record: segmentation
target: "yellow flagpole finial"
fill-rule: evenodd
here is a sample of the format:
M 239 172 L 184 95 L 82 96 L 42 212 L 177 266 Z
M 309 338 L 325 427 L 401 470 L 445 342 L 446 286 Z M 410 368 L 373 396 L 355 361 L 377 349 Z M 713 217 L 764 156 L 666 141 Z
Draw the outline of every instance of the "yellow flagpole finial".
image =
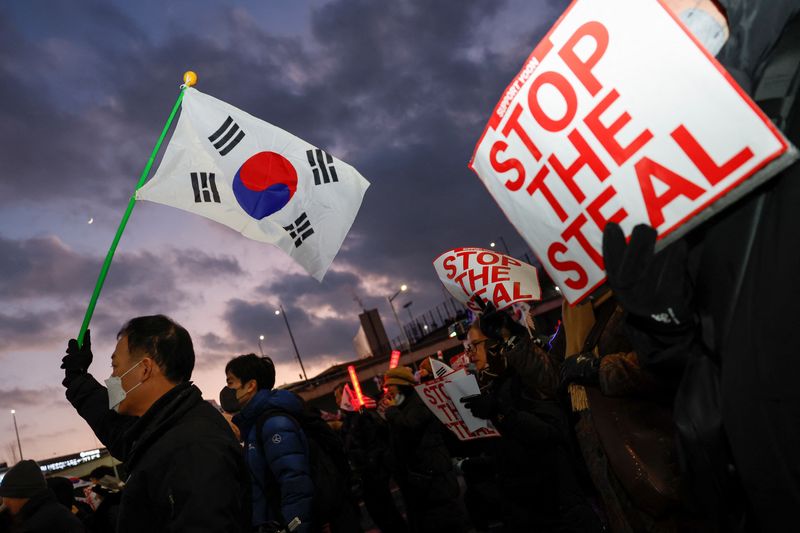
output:
M 184 85 L 187 87 L 190 87 L 195 85 L 197 81 L 197 74 L 193 71 L 186 71 L 183 76 Z

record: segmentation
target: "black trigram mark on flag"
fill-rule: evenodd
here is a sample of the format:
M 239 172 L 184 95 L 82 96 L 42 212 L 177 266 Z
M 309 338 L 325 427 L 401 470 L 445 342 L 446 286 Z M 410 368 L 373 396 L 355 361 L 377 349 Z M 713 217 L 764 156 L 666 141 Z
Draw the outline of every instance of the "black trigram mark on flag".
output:
M 319 185 L 323 183 L 338 182 L 338 177 L 333 162 L 332 156 L 320 149 L 315 149 L 306 151 L 308 161 L 313 172 L 315 185 Z
M 190 173 L 195 203 L 211 202 L 220 203 L 220 197 L 216 186 L 214 173 L 197 172 Z
M 295 246 L 298 247 L 309 237 L 314 233 L 313 229 L 306 213 L 302 213 L 294 222 L 294 223 L 284 227 L 285 231 L 289 232 L 290 236 L 294 241 Z
M 219 152 L 222 157 L 228 154 L 246 135 L 233 120 L 229 115 L 217 131 L 207 138 Z

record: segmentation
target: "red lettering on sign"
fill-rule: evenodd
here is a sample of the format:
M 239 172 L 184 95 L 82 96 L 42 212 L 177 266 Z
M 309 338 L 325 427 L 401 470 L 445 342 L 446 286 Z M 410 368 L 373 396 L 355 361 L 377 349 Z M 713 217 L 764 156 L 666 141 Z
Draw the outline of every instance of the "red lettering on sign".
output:
M 466 270 L 469 265 L 469 257 L 473 255 L 478 253 L 477 250 L 460 250 L 456 252 L 456 256 L 462 259 L 462 264 L 461 266 L 462 270 Z
M 545 165 L 543 165 L 526 189 L 529 195 L 533 195 L 537 190 L 541 191 L 543 195 L 556 214 L 563 223 L 569 216 L 544 181 L 545 177 L 549 174 L 549 168 Z
M 607 219 L 602 215 L 601 210 L 612 198 L 616 196 L 616 191 L 612 184 L 608 186 L 600 195 L 587 206 L 586 211 L 601 231 L 609 221 L 619 223 L 627 217 L 628 213 L 623 207 L 617 210 L 611 217 Z
M 502 256 L 501 254 L 501 264 L 504 266 L 510 266 L 508 265 L 517 266 L 521 266 L 522 264 L 521 262 L 509 256 L 503 254 Z
M 450 409 L 448 405 L 444 404 L 440 404 L 435 407 L 439 408 L 446 417 L 448 421 L 451 421 L 458 420 L 458 417 L 454 415 L 453 411 Z
M 456 257 L 452 255 L 448 255 L 443 261 L 443 267 L 447 273 L 446 275 L 448 279 L 453 279 L 457 272 L 457 268 L 453 264 L 456 258 Z
M 469 295 L 470 294 L 470 290 L 468 290 L 463 280 L 467 276 L 467 272 L 465 271 L 460 274 L 454 278 L 454 281 L 460 285 L 465 294 Z
M 631 157 L 653 138 L 653 134 L 647 129 L 642 132 L 626 147 L 622 147 L 614 137 L 631 119 L 629 112 L 623 112 L 610 126 L 606 127 L 602 124 L 600 117 L 619 96 L 617 89 L 612 89 L 589 113 L 584 120 L 585 123 L 613 159 L 617 165 L 621 165 Z
M 448 428 L 454 431 L 460 440 L 464 440 L 469 437 L 469 433 L 464 422 L 460 420 L 459 421 L 448 424 Z
M 634 165 L 644 200 L 651 226 L 656 229 L 664 222 L 663 209 L 680 195 L 695 201 L 704 191 L 702 188 L 672 171 L 648 158 L 644 157 Z M 656 195 L 651 177 L 656 177 L 669 187 L 661 196 Z
M 491 252 L 485 251 L 480 251 L 477 256 L 477 260 L 478 264 L 483 265 L 492 265 L 499 262 L 499 256 Z M 486 258 L 490 258 L 487 260 Z
M 424 387 L 426 388 L 423 388 L 423 393 L 430 403 L 434 405 L 438 404 L 438 401 L 433 393 L 432 389 L 428 387 Z
M 510 132 L 514 131 L 521 140 L 536 161 L 539 161 L 542 155 L 540 151 L 530 138 L 520 123 L 519 118 L 523 109 L 521 105 L 517 104 L 513 110 L 509 119 L 502 131 L 502 133 L 507 139 Z
M 483 267 L 479 269 L 474 269 L 467 271 L 469 281 L 471 289 L 474 291 L 477 286 L 483 286 L 489 283 L 489 267 Z
M 496 307 L 499 308 L 512 301 L 510 296 L 504 284 L 497 284 L 494 288 L 492 299 Z
M 521 288 L 521 282 L 513 282 L 513 295 L 512 297 L 514 301 L 524 300 L 528 300 L 533 299 L 533 295 L 531 294 L 522 293 Z
M 581 213 L 562 233 L 562 238 L 566 241 L 572 238 L 575 238 L 587 254 L 600 269 L 604 269 L 604 264 L 602 256 L 589 242 L 586 236 L 583 234 L 582 229 L 587 221 L 587 219 L 585 215 Z
M 706 151 L 683 124 L 670 133 L 673 138 L 711 185 L 715 185 L 727 177 L 754 156 L 750 148 L 746 147 L 739 152 L 726 162 L 719 166 L 712 159 Z
M 590 21 L 581 26 L 567 41 L 558 53 L 561 58 L 589 92 L 594 97 L 603 86 L 593 74 L 592 70 L 597 64 L 607 49 L 609 42 L 609 35 L 607 29 L 600 23 L 596 21 Z M 585 36 L 593 39 L 595 43 L 595 49 L 585 62 L 581 61 L 575 53 L 575 47 Z
M 550 132 L 560 132 L 568 126 L 574 117 L 577 110 L 577 97 L 573 89 L 564 76 L 556 72 L 548 71 L 538 76 L 533 82 L 529 90 L 528 97 L 528 104 L 531 113 L 541 127 Z M 549 84 L 558 90 L 562 96 L 566 105 L 564 116 L 558 119 L 553 119 L 546 114 L 539 104 L 538 97 L 538 91 L 544 84 Z
M 512 170 L 517 170 L 517 180 L 507 180 L 505 185 L 509 190 L 514 191 L 519 190 L 525 182 L 525 170 L 523 165 L 517 158 L 509 158 L 503 161 L 498 161 L 497 156 L 498 152 L 504 151 L 508 148 L 508 144 L 502 140 L 498 140 L 491 147 L 489 156 L 491 165 L 494 170 L 499 173 L 503 173 Z
M 579 290 L 585 288 L 588 282 L 588 277 L 585 271 L 581 265 L 575 261 L 570 260 L 566 261 L 559 260 L 558 256 L 568 251 L 567 246 L 561 242 L 553 242 L 548 249 L 548 258 L 553 268 L 560 272 L 574 272 L 578 275 L 577 279 L 571 279 L 567 278 L 564 282 L 566 286 L 574 290 Z
M 510 281 L 509 272 L 511 267 L 496 266 L 492 269 L 491 282 L 496 283 L 504 281 Z
M 585 165 L 589 166 L 595 175 L 602 182 L 611 174 L 577 129 L 573 129 L 567 137 L 578 152 L 578 156 L 574 162 L 566 169 L 553 153 L 549 156 L 548 161 L 570 191 L 576 200 L 580 203 L 585 199 L 585 195 L 575 182 L 574 179 L 576 175 Z

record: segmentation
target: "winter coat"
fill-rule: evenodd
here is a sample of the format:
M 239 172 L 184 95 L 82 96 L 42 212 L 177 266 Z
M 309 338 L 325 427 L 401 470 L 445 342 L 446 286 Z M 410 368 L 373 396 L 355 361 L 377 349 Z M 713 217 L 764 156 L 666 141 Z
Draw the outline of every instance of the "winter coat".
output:
M 728 510 L 750 508 L 753 513 L 751 528 L 777 532 L 796 520 L 794 512 L 800 502 L 800 424 L 800 387 L 796 386 L 800 370 L 795 332 L 800 319 L 797 303 L 800 298 L 800 164 L 796 163 L 686 236 L 690 248 L 689 270 L 700 319 L 700 330 L 669 338 L 631 327 L 633 341 L 644 365 L 655 371 L 692 364 L 682 384 L 697 376 L 706 353 L 719 367 L 719 397 L 722 427 L 728 442 L 718 448 L 726 452 L 728 447 L 748 500 L 747 505 L 732 501 L 728 495 L 721 496 L 721 504 Z M 786 24 L 800 14 L 800 3 L 795 0 L 720 0 L 728 19 L 731 36 L 716 58 L 751 95 Z M 800 98 L 796 98 L 783 131 L 796 146 L 800 141 Z M 701 445 L 688 450 L 689 465 L 702 456 L 705 448 L 714 457 L 717 452 Z M 733 471 L 732 465 L 710 469 L 717 472 Z M 697 413 L 697 407 L 689 401 L 684 410 Z M 705 473 L 692 481 L 696 488 Z M 796 25 L 787 35 L 799 32 Z M 747 250 L 749 241 L 753 243 L 749 256 Z M 709 387 L 695 388 L 706 392 Z M 699 488 L 700 495 L 709 491 Z
M 305 533 L 312 530 L 312 507 L 314 487 L 311 475 L 308 443 L 302 430 L 292 418 L 279 414 L 273 415 L 266 419 L 261 427 L 256 426 L 262 414 L 269 410 L 280 409 L 291 414 L 299 414 L 303 408 L 302 400 L 296 394 L 280 389 L 269 390 L 261 389 L 255 395 L 233 419 L 245 438 L 246 457 L 252 485 L 253 525 L 258 526 L 274 520 L 284 524 L 299 516 L 302 525 L 295 531 Z M 259 430 L 261 434 L 260 443 L 258 435 Z
M 395 461 L 394 477 L 400 488 L 406 505 L 409 524 L 412 532 L 433 531 L 463 531 L 464 517 L 459 500 L 459 487 L 451 459 L 443 439 L 444 427 L 412 388 L 401 404 L 387 409 L 385 414 L 391 430 L 393 456 Z
M 66 397 L 115 457 L 122 460 L 130 474 L 123 492 L 119 511 L 118 532 L 236 532 L 249 530 L 249 491 L 246 468 L 239 445 L 226 421 L 216 409 L 203 399 L 201 391 L 189 382 L 178 384 L 160 398 L 140 417 L 121 415 L 108 408 L 108 392 L 90 374 L 84 374 L 67 383 Z
M 491 381 L 484 393 L 494 396 L 497 406 L 497 414 L 491 420 L 501 433 L 501 437 L 490 441 L 493 446 L 492 455 L 496 466 L 502 506 L 503 520 L 508 531 L 525 531 L 529 528 L 544 532 L 574 526 L 583 531 L 597 530 L 597 519 L 588 507 L 584 493 L 578 479 L 567 414 L 551 394 L 558 371 L 550 357 L 526 339 L 518 339 L 503 348 L 508 362 L 507 369 Z M 533 383 L 540 385 L 541 391 L 530 387 Z M 583 509 L 571 516 L 570 509 Z
M 83 533 L 85 529 L 82 523 L 64 506 L 59 503 L 51 490 L 45 489 L 31 497 L 14 518 L 13 525 L 10 530 L 11 533 Z

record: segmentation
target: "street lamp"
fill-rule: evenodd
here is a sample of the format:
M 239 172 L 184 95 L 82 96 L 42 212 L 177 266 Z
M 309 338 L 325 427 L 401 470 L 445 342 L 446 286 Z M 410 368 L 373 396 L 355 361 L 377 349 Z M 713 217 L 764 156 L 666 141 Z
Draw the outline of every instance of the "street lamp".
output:
M 407 335 L 405 331 L 402 327 L 400 322 L 395 308 L 393 304 L 394 299 L 401 293 L 406 291 L 408 288 L 406 284 L 402 284 L 397 292 L 396 292 L 391 296 L 387 296 L 387 300 L 390 306 L 396 321 L 397 325 L 401 332 L 405 341 L 407 349 L 410 354 L 411 351 L 411 345 Z
M 287 316 L 283 308 L 281 303 L 279 303 L 279 309 L 275 311 L 275 315 L 280 315 L 282 314 L 294 348 L 298 362 L 299 362 L 302 372 L 302 376 L 305 381 L 309 381 L 308 380 L 305 369 L 300 355 L 290 326 L 288 320 Z
M 261 356 L 263 357 L 264 355 L 261 341 L 263 341 L 265 337 L 263 336 L 265 335 L 260 335 L 259 338 L 258 343 Z
M 502 244 L 505 251 L 505 254 L 510 256 L 509 250 L 507 245 L 503 237 L 501 236 L 500 235 L 499 239 Z M 494 242 L 490 242 L 490 246 L 491 248 L 495 248 L 496 247 L 496 243 Z
M 13 409 L 11 409 L 10 412 L 12 415 L 14 423 L 16 435 L 18 446 L 20 457 L 20 461 L 24 460 L 23 459 L 23 455 L 21 447 L 21 443 L 19 435 L 17 423 L 15 413 L 17 412 Z

